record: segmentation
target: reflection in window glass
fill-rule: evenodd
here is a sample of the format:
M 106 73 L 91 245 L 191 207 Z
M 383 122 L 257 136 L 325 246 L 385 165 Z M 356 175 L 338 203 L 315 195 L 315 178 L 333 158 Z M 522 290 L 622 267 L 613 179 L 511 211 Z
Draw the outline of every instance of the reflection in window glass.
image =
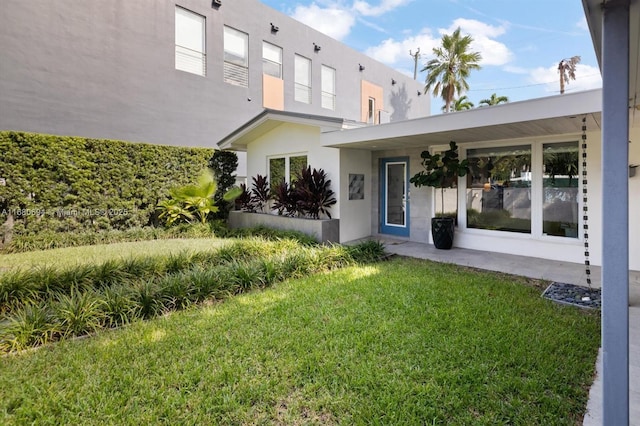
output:
M 205 17 L 202 16 L 176 6 L 175 13 L 175 63 L 176 69 L 204 76 L 206 72 L 205 33 Z
M 311 104 L 311 61 L 308 59 L 299 55 L 295 55 L 294 62 L 294 97 L 295 101 Z
M 335 83 L 335 69 L 324 65 L 322 65 L 321 72 L 321 84 L 322 108 L 330 109 L 331 110 L 335 110 L 335 100 L 336 96 Z
M 531 233 L 531 147 L 528 145 L 490 148 L 472 149 L 467 150 L 467 158 L 469 162 L 470 172 L 467 176 L 467 187 L 466 191 L 467 205 L 467 224 L 468 228 L 474 228 L 526 233 Z
M 289 178 L 289 182 L 291 182 L 298 179 L 303 169 L 307 168 L 307 156 L 305 155 L 303 156 L 297 156 L 289 158 L 290 165 Z
M 285 181 L 286 172 L 285 171 L 285 158 L 271 158 L 269 161 L 269 179 L 270 185 L 272 189 L 276 186 Z
M 282 48 L 263 41 L 263 73 L 270 75 L 277 78 L 282 78 Z
M 386 216 L 385 225 L 404 226 L 406 221 L 406 164 L 402 162 L 396 163 L 386 163 L 386 180 L 385 187 L 387 188 L 386 193 Z
M 268 179 L 272 190 L 278 185 L 283 182 L 290 184 L 297 179 L 301 173 L 302 169 L 307 167 L 307 155 L 300 155 L 298 156 L 282 157 L 269 159 L 269 175 Z
M 224 26 L 224 80 L 225 82 L 244 87 L 248 87 L 248 35 L 232 28 Z
M 543 233 L 548 235 L 578 238 L 578 142 L 568 142 L 564 143 L 543 144 Z

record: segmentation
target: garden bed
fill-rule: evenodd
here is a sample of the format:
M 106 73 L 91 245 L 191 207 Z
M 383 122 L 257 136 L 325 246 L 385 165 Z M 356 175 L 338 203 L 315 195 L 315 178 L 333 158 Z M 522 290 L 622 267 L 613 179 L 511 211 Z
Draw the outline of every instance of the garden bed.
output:
M 315 219 L 299 218 L 261 213 L 256 213 L 237 211 L 232 211 L 229 216 L 228 225 L 230 229 L 245 228 L 253 228 L 259 226 L 263 226 L 275 229 L 301 232 L 314 238 L 321 243 L 340 243 L 340 238 L 339 219 Z

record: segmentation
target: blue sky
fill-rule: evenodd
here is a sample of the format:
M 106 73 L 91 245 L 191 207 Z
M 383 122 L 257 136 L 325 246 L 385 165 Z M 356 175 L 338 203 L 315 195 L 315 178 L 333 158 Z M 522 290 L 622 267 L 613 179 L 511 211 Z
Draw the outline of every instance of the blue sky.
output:
M 432 48 L 439 45 L 442 34 L 450 33 L 458 27 L 475 39 L 471 49 L 480 52 L 483 58 L 481 70 L 473 72 L 469 80 L 470 90 L 466 95 L 475 104 L 494 93 L 508 97 L 510 102 L 559 94 L 558 61 L 577 55 L 582 57 L 576 71 L 576 79 L 566 86 L 566 93 L 602 87 L 596 59 L 580 0 L 369 0 L 261 0 L 266 4 L 408 75 L 413 75 L 413 60 L 408 53 L 420 48 L 419 70 L 432 57 Z M 432 98 L 432 114 L 440 113 L 443 102 L 438 98 Z M 418 80 L 425 81 L 425 73 L 419 73 Z

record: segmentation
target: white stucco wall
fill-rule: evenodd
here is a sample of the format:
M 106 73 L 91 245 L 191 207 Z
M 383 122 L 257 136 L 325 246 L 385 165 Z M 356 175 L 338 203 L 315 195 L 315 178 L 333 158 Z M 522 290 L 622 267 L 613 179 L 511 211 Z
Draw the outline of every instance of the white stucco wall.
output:
M 363 150 L 342 149 L 340 153 L 340 216 L 341 220 L 340 225 L 340 236 L 341 242 L 345 242 L 367 237 L 371 235 L 370 222 L 371 224 L 372 206 L 373 201 L 372 194 L 372 185 L 371 152 Z M 364 175 L 364 199 L 349 200 L 349 174 L 360 174 Z
M 267 177 L 269 158 L 285 155 L 307 155 L 308 164 L 313 168 L 324 169 L 332 183 L 331 188 L 336 194 L 337 204 L 333 206 L 330 211 L 333 218 L 340 218 L 340 153 L 338 149 L 321 147 L 319 143 L 320 129 L 316 127 L 289 123 L 282 123 L 277 127 L 261 136 L 247 145 L 247 186 L 251 189 L 252 178 L 259 174 Z

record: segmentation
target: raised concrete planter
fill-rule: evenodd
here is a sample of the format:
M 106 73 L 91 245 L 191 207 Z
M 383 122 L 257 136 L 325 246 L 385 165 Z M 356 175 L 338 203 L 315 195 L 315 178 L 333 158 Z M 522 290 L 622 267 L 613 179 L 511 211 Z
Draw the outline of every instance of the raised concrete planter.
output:
M 260 225 L 271 228 L 285 230 L 298 231 L 314 237 L 318 242 L 325 243 L 330 242 L 339 243 L 339 219 L 324 219 L 318 220 L 301 218 L 297 218 L 259 213 L 251 213 L 236 211 L 231 211 L 229 217 L 228 224 L 231 229 L 240 228 L 248 228 L 255 227 Z

